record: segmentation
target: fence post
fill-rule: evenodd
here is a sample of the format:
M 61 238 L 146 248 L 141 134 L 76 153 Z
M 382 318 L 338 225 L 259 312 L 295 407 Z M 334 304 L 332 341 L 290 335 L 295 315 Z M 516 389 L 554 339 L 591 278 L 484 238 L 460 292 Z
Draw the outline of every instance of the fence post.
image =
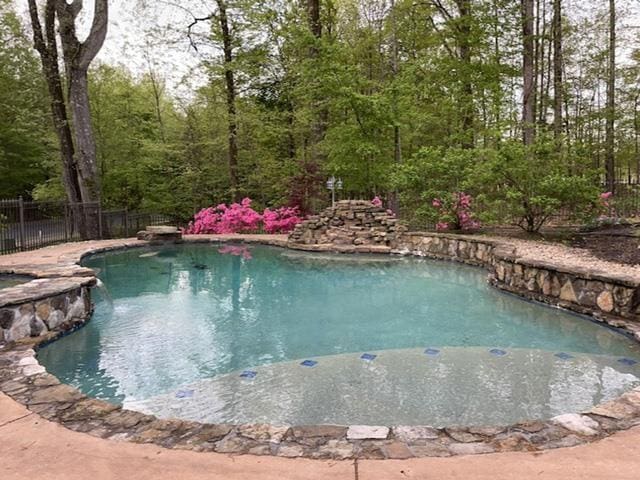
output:
M 25 241 L 25 229 L 24 206 L 24 201 L 22 196 L 19 196 L 18 202 L 19 206 L 19 226 L 20 246 L 20 250 L 26 250 Z
M 103 238 L 103 231 L 102 212 L 101 203 L 98 203 L 97 206 L 98 213 L 98 217 L 99 239 L 102 240 Z
M 64 218 L 64 232 L 65 242 L 69 242 L 69 206 L 66 202 L 63 204 Z

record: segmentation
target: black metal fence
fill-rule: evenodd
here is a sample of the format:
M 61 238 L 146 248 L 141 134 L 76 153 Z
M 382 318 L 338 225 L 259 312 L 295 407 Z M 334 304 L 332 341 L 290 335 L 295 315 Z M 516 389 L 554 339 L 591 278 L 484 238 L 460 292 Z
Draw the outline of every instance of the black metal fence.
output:
M 0 254 L 4 254 L 35 249 L 52 244 L 82 240 L 79 229 L 81 215 L 98 217 L 99 227 L 99 238 L 103 239 L 131 237 L 148 225 L 160 225 L 173 222 L 171 216 L 144 212 L 123 210 L 103 210 L 98 203 L 71 204 L 66 202 L 31 202 L 20 199 L 0 200 Z

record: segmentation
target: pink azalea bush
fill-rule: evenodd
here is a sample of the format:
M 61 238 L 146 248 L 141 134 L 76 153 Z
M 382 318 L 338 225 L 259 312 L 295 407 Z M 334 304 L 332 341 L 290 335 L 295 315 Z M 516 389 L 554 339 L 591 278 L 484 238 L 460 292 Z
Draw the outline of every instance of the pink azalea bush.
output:
M 378 208 L 382 207 L 383 203 L 381 199 L 377 196 L 376 196 L 372 199 L 371 203 L 374 207 L 378 207 Z
M 463 192 L 455 192 L 450 195 L 450 197 L 434 198 L 431 205 L 438 211 L 439 219 L 436 225 L 436 230 L 440 231 L 455 230 L 461 230 L 466 231 L 477 230 L 481 225 L 479 221 L 473 217 L 472 208 L 472 196 Z
M 239 203 L 234 203 L 229 206 L 222 204 L 200 210 L 184 230 L 184 234 L 224 234 L 257 232 L 263 224 L 266 233 L 286 233 L 291 231 L 297 223 L 302 221 L 297 207 L 282 207 L 274 210 L 266 209 L 262 215 L 251 208 L 252 199 L 246 198 Z
M 298 207 L 283 207 L 273 210 L 265 209 L 263 214 L 264 230 L 268 233 L 287 233 L 292 231 L 296 225 L 302 221 Z
M 203 209 L 194 216 L 194 221 L 190 222 L 185 234 L 218 234 L 243 233 L 257 231 L 262 220 L 262 216 L 251 208 L 252 199 L 246 198 L 239 203 L 234 203 L 229 206 L 225 204 L 221 204 L 215 207 L 211 207 Z

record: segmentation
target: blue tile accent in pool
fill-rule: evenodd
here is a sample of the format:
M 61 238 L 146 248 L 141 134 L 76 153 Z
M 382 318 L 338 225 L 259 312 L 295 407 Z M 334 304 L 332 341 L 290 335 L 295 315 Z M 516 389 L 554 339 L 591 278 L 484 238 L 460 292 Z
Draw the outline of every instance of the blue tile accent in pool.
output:
M 638 363 L 637 361 L 629 358 L 621 358 L 617 361 L 620 363 L 628 366 L 632 366 Z
M 312 360 L 304 360 L 300 365 L 307 367 L 313 367 L 319 362 Z
M 508 353 L 504 350 L 498 349 L 497 348 L 489 350 L 490 353 L 496 356 L 503 356 L 507 354 Z
M 556 353 L 555 356 L 556 357 L 563 360 L 568 360 L 574 358 L 573 356 L 565 352 L 558 352 L 560 353 Z
M 177 390 L 175 397 L 181 399 L 185 398 L 189 398 L 193 397 L 194 394 L 194 390 L 179 390 L 178 392 Z
M 365 353 L 363 354 L 362 354 L 360 358 L 367 361 L 372 361 L 378 356 L 374 354 Z
M 241 379 L 242 378 L 247 378 L 251 379 L 256 377 L 257 373 L 256 371 L 246 370 L 240 374 Z
M 440 350 L 432 348 L 428 348 L 423 352 L 427 355 L 431 356 L 435 356 L 439 355 L 440 351 Z

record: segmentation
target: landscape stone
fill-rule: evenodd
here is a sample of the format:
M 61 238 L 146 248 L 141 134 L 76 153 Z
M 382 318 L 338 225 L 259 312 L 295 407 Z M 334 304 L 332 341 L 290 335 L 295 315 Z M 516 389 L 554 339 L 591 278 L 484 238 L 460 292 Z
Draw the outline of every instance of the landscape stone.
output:
M 611 292 L 607 290 L 605 290 L 599 294 L 596 301 L 598 308 L 605 312 L 609 312 L 613 311 L 615 306 L 613 296 Z
M 393 428 L 393 433 L 396 438 L 405 442 L 413 442 L 417 440 L 427 439 L 430 440 L 439 438 L 439 431 L 434 428 L 426 426 L 399 426 Z
M 389 428 L 384 426 L 371 426 L 357 425 L 353 425 L 348 428 L 347 434 L 347 438 L 352 440 L 365 439 L 387 439 L 389 432 Z
M 566 429 L 578 434 L 588 436 L 598 435 L 599 424 L 588 416 L 570 413 L 557 416 L 552 418 L 552 422 L 556 423 Z
M 449 451 L 456 455 L 465 455 L 486 454 L 495 452 L 495 448 L 490 445 L 482 443 L 455 443 L 448 445 Z
M 412 452 L 404 442 L 395 441 L 395 442 L 383 446 L 382 449 L 387 458 L 396 459 L 405 459 L 410 458 L 414 456 Z

